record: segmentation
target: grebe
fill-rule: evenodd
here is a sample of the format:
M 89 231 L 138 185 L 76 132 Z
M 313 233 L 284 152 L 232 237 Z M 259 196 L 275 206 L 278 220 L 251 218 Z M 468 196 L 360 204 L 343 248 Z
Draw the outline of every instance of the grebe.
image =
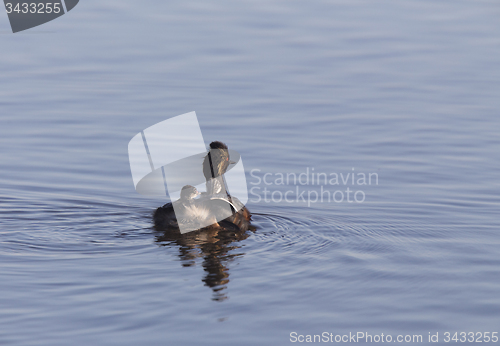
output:
M 194 186 L 188 185 L 184 186 L 181 190 L 180 199 L 174 202 L 170 202 L 161 207 L 156 210 L 153 216 L 155 226 L 160 229 L 179 229 L 179 222 L 190 230 L 205 229 L 219 229 L 237 231 L 246 231 L 250 228 L 251 215 L 247 208 L 235 197 L 231 196 L 227 190 L 223 175 L 227 170 L 229 166 L 233 162 L 229 160 L 229 153 L 227 145 L 219 141 L 215 141 L 210 144 L 210 150 L 204 159 L 202 167 L 206 182 L 206 192 L 200 194 Z M 223 213 L 226 211 L 229 203 L 232 211 L 232 215 L 220 221 L 216 221 L 216 215 L 228 215 Z M 211 226 L 205 227 L 199 227 L 207 224 Z M 174 211 L 175 206 L 178 216 Z M 196 200 L 197 195 L 201 196 Z

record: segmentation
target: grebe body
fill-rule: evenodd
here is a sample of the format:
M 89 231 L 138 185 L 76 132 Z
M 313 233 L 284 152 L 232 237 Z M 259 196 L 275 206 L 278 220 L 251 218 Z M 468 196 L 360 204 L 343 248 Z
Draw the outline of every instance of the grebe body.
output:
M 247 208 L 235 197 L 231 196 L 227 191 L 223 175 L 230 164 L 228 148 L 224 143 L 216 141 L 210 144 L 210 150 L 204 159 L 203 164 L 203 172 L 205 176 L 207 192 L 200 194 L 194 186 L 188 185 L 184 186 L 181 191 L 180 199 L 174 202 L 170 202 L 161 207 L 156 210 L 153 216 L 154 222 L 157 229 L 174 230 L 179 230 L 179 223 L 183 224 L 183 229 L 190 231 L 201 229 L 218 229 L 236 231 L 247 231 L 250 227 L 251 215 Z M 217 221 L 216 215 L 226 215 L 228 207 L 234 212 L 223 220 Z

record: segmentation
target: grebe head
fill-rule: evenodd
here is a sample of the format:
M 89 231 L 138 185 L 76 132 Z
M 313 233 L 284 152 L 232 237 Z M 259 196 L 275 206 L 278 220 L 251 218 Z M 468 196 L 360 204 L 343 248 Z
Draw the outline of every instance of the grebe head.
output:
M 230 160 L 229 153 L 227 145 L 219 141 L 215 141 L 210 144 L 210 150 L 203 162 L 203 172 L 205 177 L 207 181 L 218 176 L 220 176 L 225 173 L 230 163 L 236 163 Z
M 188 200 L 192 199 L 200 194 L 196 188 L 194 186 L 190 185 L 186 185 L 181 189 L 180 198 L 180 199 L 184 200 Z

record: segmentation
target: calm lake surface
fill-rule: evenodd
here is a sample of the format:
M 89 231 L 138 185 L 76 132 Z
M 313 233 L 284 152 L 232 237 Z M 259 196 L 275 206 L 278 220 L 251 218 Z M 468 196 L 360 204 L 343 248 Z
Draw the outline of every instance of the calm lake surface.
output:
M 0 161 L 0 345 L 291 345 L 291 335 L 367 333 L 373 335 L 422 335 L 425 344 L 429 334 L 439 333 L 439 343 L 445 344 L 445 332 L 500 332 L 500 135 L 500 4 L 496 1 L 214 1 L 172 1 L 84 0 L 67 15 L 25 32 L 12 35 L 6 15 L 0 15 Z M 145 198 L 135 192 L 128 160 L 127 144 L 136 133 L 165 119 L 195 110 L 207 145 L 219 139 L 241 154 L 247 175 L 251 210 L 256 228 L 235 240 L 207 239 L 201 235 L 175 239 L 153 229 L 151 213 L 168 198 Z M 278 179 L 292 173 L 309 184 Z M 319 184 L 312 172 L 328 175 Z M 337 199 L 328 203 L 326 191 Z

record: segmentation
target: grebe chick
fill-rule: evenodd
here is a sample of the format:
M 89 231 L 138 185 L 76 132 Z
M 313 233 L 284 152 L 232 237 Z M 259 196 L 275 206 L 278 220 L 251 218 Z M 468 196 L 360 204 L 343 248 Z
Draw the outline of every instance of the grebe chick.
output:
M 194 186 L 190 185 L 185 185 L 181 190 L 180 196 L 180 200 L 185 202 L 189 202 L 193 200 L 196 196 L 200 195 L 200 194 L 196 188 Z
M 181 190 L 180 197 L 177 201 L 168 203 L 156 210 L 153 216 L 156 227 L 163 228 L 179 228 L 177 217 L 181 222 L 185 222 L 191 215 L 188 214 L 194 214 L 193 216 L 200 213 L 196 213 L 196 202 L 194 198 L 201 194 L 193 185 L 185 185 Z M 177 216 L 175 211 L 177 211 Z
M 178 225 L 180 224 L 185 231 L 194 231 L 217 223 L 215 216 L 211 214 L 211 213 L 207 206 L 203 201 L 194 199 L 200 194 L 194 186 L 186 185 L 181 190 L 180 199 L 172 204 L 176 214 Z

